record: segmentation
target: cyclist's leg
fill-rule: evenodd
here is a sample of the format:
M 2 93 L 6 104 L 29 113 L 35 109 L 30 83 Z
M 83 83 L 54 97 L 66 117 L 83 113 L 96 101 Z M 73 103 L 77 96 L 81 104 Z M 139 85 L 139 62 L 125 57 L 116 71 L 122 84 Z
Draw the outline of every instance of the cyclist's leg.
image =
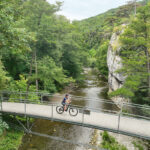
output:
M 66 111 L 68 111 L 69 106 L 70 105 L 66 104 Z
M 64 111 L 68 110 L 67 109 L 67 107 L 66 103 L 62 103 L 63 107 L 64 107 Z
M 67 111 L 67 104 L 64 105 L 64 110 Z

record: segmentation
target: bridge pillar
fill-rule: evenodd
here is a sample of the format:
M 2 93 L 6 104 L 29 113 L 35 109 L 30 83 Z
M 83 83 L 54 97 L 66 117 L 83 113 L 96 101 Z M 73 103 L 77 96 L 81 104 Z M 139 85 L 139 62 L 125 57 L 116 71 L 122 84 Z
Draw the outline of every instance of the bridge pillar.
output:
M 19 96 L 20 98 L 20 102 L 22 102 L 22 93 L 20 91 Z
M 26 126 L 29 133 L 30 127 L 30 117 L 26 117 Z
M 41 94 L 41 103 L 43 103 L 43 94 Z
M 125 104 L 121 103 L 121 108 L 119 112 L 118 119 L 118 132 L 120 129 L 120 120 L 123 108 L 123 105 Z

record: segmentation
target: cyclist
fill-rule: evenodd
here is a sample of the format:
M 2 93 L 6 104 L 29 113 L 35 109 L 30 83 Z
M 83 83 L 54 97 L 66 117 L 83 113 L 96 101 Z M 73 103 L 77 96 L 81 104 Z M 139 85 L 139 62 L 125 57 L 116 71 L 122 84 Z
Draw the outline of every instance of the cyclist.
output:
M 69 98 L 69 94 L 66 94 L 63 100 L 62 99 L 62 104 L 64 107 L 64 111 L 67 111 L 67 105 L 71 103 L 70 99 Z

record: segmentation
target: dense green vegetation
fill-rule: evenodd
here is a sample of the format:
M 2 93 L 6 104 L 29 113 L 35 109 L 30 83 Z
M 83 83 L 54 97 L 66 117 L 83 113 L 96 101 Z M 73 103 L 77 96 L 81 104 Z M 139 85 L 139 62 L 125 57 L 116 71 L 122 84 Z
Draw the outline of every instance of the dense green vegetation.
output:
M 20 131 L 18 131 L 12 128 L 11 128 L 6 131 L 8 132 L 4 132 L 3 135 L 3 136 L 0 137 L 0 150 L 17 150 L 22 141 L 22 137 L 24 133 Z
M 101 144 L 101 147 L 105 149 L 114 150 L 127 150 L 127 148 L 125 146 L 121 145 L 117 142 L 115 138 L 109 135 L 108 132 L 104 131 L 102 134 L 102 140 L 103 140 Z
M 3 122 L 1 123 L 0 124 L 0 129 L 3 129 L 1 130 L 0 131 L 0 150 L 17 150 L 19 147 L 22 141 L 22 136 L 23 138 L 24 132 L 20 130 L 17 129 L 20 129 L 18 122 L 14 119 L 13 118 L 12 116 L 4 115 L 3 116 Z M 20 117 L 16 117 L 20 120 L 25 121 L 25 119 Z M 7 124 L 5 123 L 6 121 L 7 123 Z M 2 125 L 3 123 L 3 126 L 1 126 Z M 1 132 L 2 131 L 4 132 Z
M 124 32 L 121 36 L 120 39 L 122 47 L 120 53 L 121 57 L 123 61 L 123 68 L 119 72 L 123 72 L 125 76 L 127 76 L 126 80 L 123 87 L 112 93 L 112 95 L 120 95 L 127 98 L 130 98 L 133 102 L 143 104 L 150 104 L 149 97 L 150 99 L 150 44 L 149 46 L 150 40 L 150 12 L 149 7 L 150 9 L 150 3 L 146 5 L 139 8 L 138 11 L 136 18 L 133 19 L 131 23 L 127 26 Z
M 63 88 L 67 84 L 71 82 L 80 81 L 81 79 L 81 74 L 83 66 L 83 62 L 86 62 L 87 56 L 86 50 L 84 47 L 83 37 L 80 33 L 78 27 L 72 24 L 63 16 L 56 15 L 56 12 L 61 8 L 61 3 L 58 1 L 56 5 L 52 5 L 47 2 L 43 0 L 31 0 L 27 1 L 17 0 L 2 0 L 0 3 L 0 19 L 1 17 L 0 24 L 1 24 L 0 29 L 1 33 L 0 38 L 0 65 L 1 63 L 0 69 L 2 73 L 0 76 L 1 89 L 7 89 L 9 86 L 9 90 L 28 91 L 42 90 L 50 92 L 55 92 Z M 16 81 L 22 83 L 21 79 L 22 80 L 27 80 L 27 86 L 25 83 L 21 86 L 16 86 Z

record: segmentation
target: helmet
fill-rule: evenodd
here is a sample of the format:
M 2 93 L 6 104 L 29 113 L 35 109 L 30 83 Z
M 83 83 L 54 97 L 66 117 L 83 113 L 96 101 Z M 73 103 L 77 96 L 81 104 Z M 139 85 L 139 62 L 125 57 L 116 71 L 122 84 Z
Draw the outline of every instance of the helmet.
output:
M 64 95 L 67 96 L 69 96 L 69 94 Z

